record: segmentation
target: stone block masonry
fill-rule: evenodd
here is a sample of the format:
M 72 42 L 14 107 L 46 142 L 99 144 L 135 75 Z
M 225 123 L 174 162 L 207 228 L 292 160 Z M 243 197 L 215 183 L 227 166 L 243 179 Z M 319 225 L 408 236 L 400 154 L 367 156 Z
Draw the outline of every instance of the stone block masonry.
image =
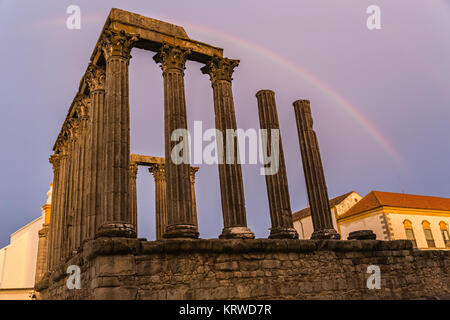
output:
M 51 272 L 47 272 L 44 277 L 36 286 L 41 299 L 130 299 L 135 300 L 158 299 L 417 299 L 450 297 L 450 251 L 421 251 L 413 249 L 409 241 L 351 240 L 347 241 L 327 240 L 251 239 L 174 240 L 146 241 L 122 238 L 100 238 L 85 243 L 80 252 Z M 69 265 L 78 265 L 81 269 L 81 290 L 69 290 L 66 285 L 67 277 L 65 271 Z M 370 265 L 378 265 L 381 271 L 381 289 L 368 289 L 366 283 L 369 276 L 366 269 Z

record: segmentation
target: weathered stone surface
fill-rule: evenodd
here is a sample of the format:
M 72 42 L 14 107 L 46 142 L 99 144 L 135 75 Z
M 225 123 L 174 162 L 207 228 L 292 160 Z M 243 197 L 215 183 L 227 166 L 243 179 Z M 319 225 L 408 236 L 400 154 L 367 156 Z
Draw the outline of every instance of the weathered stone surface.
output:
M 156 240 L 161 240 L 165 231 L 167 224 L 167 209 L 166 186 L 166 181 L 165 168 L 164 164 L 154 164 L 148 169 L 153 175 L 155 183 L 155 214 L 156 236 Z
M 130 255 L 114 255 L 110 256 L 99 256 L 95 261 L 96 275 L 101 276 L 133 275 L 136 273 L 135 268 L 136 263 L 135 262 L 134 256 Z
M 165 159 L 163 158 L 158 162 L 154 162 L 150 164 L 149 172 L 153 174 L 154 179 L 155 183 L 155 213 L 156 235 L 156 240 L 161 240 L 165 231 L 167 224 L 167 208 L 166 183 L 165 164 Z M 195 175 L 199 168 L 200 167 L 190 167 L 191 196 L 192 202 L 192 220 L 194 224 L 198 227 L 197 210 L 196 206 L 195 185 Z
M 46 273 L 36 287 L 40 294 L 40 299 L 326 299 L 413 299 L 448 296 L 450 292 L 450 251 L 419 251 L 411 248 L 401 249 L 407 242 L 399 241 L 357 240 L 345 241 L 323 240 L 286 240 L 268 239 L 246 240 L 170 240 L 147 242 L 123 238 L 103 239 L 92 240 L 84 245 L 83 250 L 66 263 L 58 266 L 51 272 Z M 82 265 L 82 290 L 67 290 L 65 270 L 70 263 Z M 381 290 L 370 290 L 366 287 L 367 267 L 374 264 L 381 268 Z
M 201 70 L 205 74 L 210 76 L 213 91 L 215 118 L 215 127 L 221 134 L 223 138 L 221 142 L 217 141 L 219 176 L 224 227 L 220 238 L 227 239 L 251 239 L 255 236 L 247 226 L 245 202 L 243 185 L 241 164 L 238 160 L 238 142 L 237 135 L 228 135 L 226 130 L 232 130 L 236 131 L 237 127 L 231 82 L 234 68 L 238 66 L 239 61 L 217 56 L 213 56 Z
M 126 32 L 138 35 L 140 40 L 136 45 L 136 47 L 148 50 L 155 51 L 164 43 L 169 43 L 178 46 L 189 48 L 192 52 L 192 60 L 205 63 L 208 58 L 215 55 L 222 56 L 223 49 L 212 46 L 189 38 L 185 31 L 182 27 L 165 22 L 140 15 L 135 13 L 113 8 L 110 13 L 105 23 L 104 29 L 111 28 L 118 30 L 125 30 Z M 98 43 L 91 56 L 91 60 L 96 63 L 100 57 L 101 54 Z
M 270 214 L 272 225 L 269 238 L 277 238 L 298 239 L 298 234 L 293 226 L 292 214 L 285 163 L 284 154 L 281 139 L 278 117 L 275 100 L 275 93 L 270 90 L 260 90 L 256 95 L 258 103 L 259 119 L 261 129 L 267 133 L 267 143 L 266 141 L 267 154 L 274 157 L 274 163 L 270 164 L 274 167 L 271 172 L 266 172 L 265 176 L 267 193 L 268 194 Z M 278 149 L 272 149 L 276 145 Z
M 315 131 L 313 129 L 313 122 L 309 100 L 298 100 L 293 103 L 295 112 L 298 132 L 299 141 L 307 190 L 314 230 L 311 239 L 340 239 L 340 236 L 333 227 L 328 195 L 320 153 L 318 142 Z
M 376 238 L 376 234 L 374 234 L 372 230 L 357 230 L 359 231 L 354 231 L 349 233 L 349 235 L 347 239 L 350 240 L 356 239 L 357 240 L 375 240 Z
M 180 163 L 175 163 L 172 158 L 172 151 L 179 141 L 172 141 L 172 133 L 176 130 L 184 129 L 187 130 L 187 125 L 186 106 L 184 84 L 184 76 L 185 64 L 190 51 L 180 47 L 164 44 L 154 57 L 155 62 L 160 63 L 164 80 L 164 105 L 165 159 L 167 225 L 162 236 L 165 238 L 198 238 L 199 234 L 197 225 L 192 214 L 192 207 L 190 171 L 189 159 L 185 159 Z M 189 154 L 189 145 L 187 141 L 187 137 L 182 137 L 184 145 L 183 151 L 184 155 Z
M 136 232 L 132 223 L 131 210 L 129 210 L 130 200 L 129 184 L 130 144 L 129 89 L 129 81 L 128 68 L 133 46 L 138 40 L 138 36 L 109 28 L 103 31 L 100 41 L 101 47 L 106 60 L 105 101 L 104 110 L 103 150 L 102 167 L 102 202 L 100 208 L 100 223 L 96 235 L 100 236 L 127 237 L 136 237 Z
M 137 214 L 137 188 L 136 184 L 138 169 L 138 165 L 135 163 L 131 163 L 131 158 L 130 156 L 129 175 L 129 189 L 130 193 L 129 198 L 129 210 L 131 210 L 131 223 L 133 226 L 134 230 L 137 235 L 138 228 L 137 223 L 138 219 Z

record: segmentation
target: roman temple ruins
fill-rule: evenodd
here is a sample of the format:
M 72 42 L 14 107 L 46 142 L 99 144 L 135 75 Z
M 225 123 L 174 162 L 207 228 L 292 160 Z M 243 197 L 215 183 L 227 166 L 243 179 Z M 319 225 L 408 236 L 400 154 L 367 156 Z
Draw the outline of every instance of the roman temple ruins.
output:
M 309 100 L 298 100 L 293 103 L 296 118 L 302 161 L 314 228 L 311 240 L 299 240 L 293 225 L 287 178 L 299 173 L 287 174 L 281 141 L 279 151 L 279 171 L 275 174 L 265 176 L 270 213 L 271 225 L 269 239 L 256 239 L 247 222 L 242 173 L 237 150 L 233 149 L 234 161 L 218 165 L 223 222 L 223 229 L 217 239 L 200 239 L 199 234 L 194 185 L 197 168 L 187 163 L 175 164 L 170 157 L 171 151 L 178 142 L 171 140 L 171 133 L 178 129 L 187 129 L 187 111 L 184 81 L 186 60 L 199 62 L 202 73 L 210 77 L 216 129 L 223 133 L 228 129 L 237 129 L 232 87 L 232 76 L 240 61 L 224 56 L 223 49 L 191 39 L 182 27 L 118 9 L 111 9 L 53 148 L 50 160 L 53 167 L 53 189 L 46 264 L 35 287 L 39 299 L 304 299 L 315 298 L 348 299 L 371 298 L 380 299 L 439 297 L 450 294 L 450 251 L 417 251 L 408 240 L 386 241 L 374 240 L 363 233 L 355 240 L 342 240 L 332 224 L 326 184 Z M 130 154 L 129 66 L 133 47 L 154 53 L 149 55 L 161 68 L 164 93 L 164 124 L 165 154 L 163 158 Z M 136 176 L 138 167 L 147 167 L 155 178 L 155 200 L 156 242 L 137 238 L 137 215 Z M 261 129 L 280 129 L 274 91 L 262 90 L 255 94 Z M 369 265 L 379 266 L 381 274 L 381 289 L 375 289 L 367 284 Z M 79 267 L 81 285 L 76 289 L 66 286 L 69 266 Z M 237 148 L 238 144 L 224 134 L 223 148 Z M 273 137 L 268 135 L 268 146 Z

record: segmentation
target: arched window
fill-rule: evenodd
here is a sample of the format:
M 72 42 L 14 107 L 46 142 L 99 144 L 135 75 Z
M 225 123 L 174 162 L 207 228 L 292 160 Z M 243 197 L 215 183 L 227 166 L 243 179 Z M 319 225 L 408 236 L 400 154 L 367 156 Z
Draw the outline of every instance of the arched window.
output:
M 443 221 L 441 221 L 439 225 L 440 225 L 440 228 L 443 239 L 446 246 L 446 247 L 450 247 L 450 238 L 448 229 L 448 225 Z
M 403 223 L 404 225 L 406 236 L 408 240 L 412 241 L 413 247 L 417 248 L 417 245 L 415 237 L 413 230 L 411 221 L 407 220 L 406 219 Z
M 426 240 L 429 248 L 434 248 L 435 246 L 435 244 L 431 229 L 430 224 L 428 221 L 423 221 L 422 224 Z

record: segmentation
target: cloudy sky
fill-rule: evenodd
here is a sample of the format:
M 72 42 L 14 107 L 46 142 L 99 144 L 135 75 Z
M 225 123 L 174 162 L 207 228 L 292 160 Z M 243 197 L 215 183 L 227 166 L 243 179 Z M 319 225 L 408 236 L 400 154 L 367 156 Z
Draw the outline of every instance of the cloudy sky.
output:
M 0 0 L 0 91 L 2 115 L 0 119 L 0 247 L 8 243 L 10 234 L 39 216 L 53 174 L 48 160 L 52 147 L 110 9 L 115 7 L 183 26 L 191 38 L 223 48 L 225 56 L 242 60 L 234 75 L 233 86 L 238 126 L 243 129 L 260 128 L 255 94 L 260 89 L 275 90 L 288 175 L 292 209 L 296 211 L 308 205 L 292 104 L 297 99 L 310 99 L 321 150 L 330 198 L 354 190 L 363 195 L 375 190 L 449 197 L 450 191 L 450 41 L 450 2 L 446 0 L 344 0 L 274 0 L 110 1 L 38 1 Z M 163 156 L 163 96 L 161 71 L 152 59 L 153 53 L 134 49 L 130 67 L 131 151 L 135 153 Z M 218 171 L 215 166 L 203 165 L 198 173 L 196 187 L 201 238 L 213 238 L 220 234 L 222 223 Z M 200 73 L 201 64 L 188 62 L 185 79 L 189 126 L 201 120 L 204 128 L 214 128 L 212 91 L 208 77 Z M 243 165 L 248 224 L 258 237 L 267 237 L 270 223 L 264 177 L 259 175 L 260 165 Z M 143 167 L 138 176 L 139 236 L 154 240 L 154 184 L 152 175 Z M 70 4 L 81 7 L 81 30 L 66 29 L 66 9 Z M 381 7 L 381 30 L 368 30 L 366 9 L 371 3 Z

